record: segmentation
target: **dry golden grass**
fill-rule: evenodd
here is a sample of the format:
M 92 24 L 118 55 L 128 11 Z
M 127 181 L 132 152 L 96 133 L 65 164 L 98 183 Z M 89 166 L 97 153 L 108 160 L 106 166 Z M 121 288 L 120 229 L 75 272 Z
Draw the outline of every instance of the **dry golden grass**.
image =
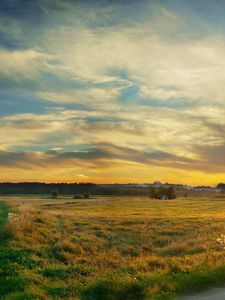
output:
M 23 197 L 6 198 L 2 197 L 15 210 L 8 224 L 13 238 L 10 242 L 9 249 L 25 251 L 27 259 L 31 263 L 18 263 L 16 267 L 20 279 L 28 281 L 23 290 L 17 291 L 18 297 L 13 299 L 23 299 L 24 295 L 30 295 L 32 299 L 105 299 L 125 299 L 124 292 L 128 299 L 172 299 L 173 295 L 200 288 L 209 285 L 225 283 L 225 260 L 224 245 L 216 240 L 225 232 L 225 199 L 220 197 L 216 198 L 189 198 L 165 201 L 159 200 L 152 200 L 142 197 L 138 198 L 100 197 L 95 199 L 81 200 L 74 200 L 67 198 L 54 199 L 54 200 Z M 6 300 L 14 294 L 8 293 Z

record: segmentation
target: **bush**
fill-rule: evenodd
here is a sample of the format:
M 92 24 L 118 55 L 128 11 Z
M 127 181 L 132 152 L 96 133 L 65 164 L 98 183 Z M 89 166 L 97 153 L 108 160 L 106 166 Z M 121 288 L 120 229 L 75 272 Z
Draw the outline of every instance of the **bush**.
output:
M 55 190 L 54 192 L 53 190 L 51 194 L 53 198 L 57 198 L 58 196 L 58 191 Z
M 175 199 L 176 197 L 175 190 L 173 186 L 166 187 L 162 186 L 158 187 L 151 187 L 149 193 L 149 197 L 155 199 Z
M 90 194 L 86 193 L 84 193 L 83 196 L 84 199 L 86 199 L 90 198 Z
M 73 196 L 73 199 L 83 199 L 83 196 L 81 194 L 77 194 Z

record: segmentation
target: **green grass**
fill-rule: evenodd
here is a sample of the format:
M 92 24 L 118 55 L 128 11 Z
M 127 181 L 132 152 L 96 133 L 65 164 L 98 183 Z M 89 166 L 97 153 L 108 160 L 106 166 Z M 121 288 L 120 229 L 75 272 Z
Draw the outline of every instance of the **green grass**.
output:
M 166 201 L 152 200 L 142 197 L 136 198 L 102 197 L 82 200 L 65 198 L 53 199 L 39 199 L 35 197 L 3 197 L 0 206 L 0 291 L 1 299 L 53 299 L 112 300 L 129 299 L 133 300 L 156 299 L 172 299 L 178 295 L 203 289 L 210 286 L 219 286 L 225 284 L 225 250 L 216 240 L 221 234 L 225 234 L 225 198 L 220 197 L 204 198 L 191 198 Z M 7 224 L 7 218 L 10 206 L 18 214 Z
M 4 296 L 14 291 L 23 291 L 25 283 L 19 276 L 15 266 L 15 262 L 19 260 L 21 254 L 20 251 L 15 250 L 11 250 L 9 244 L 10 236 L 7 230 L 7 218 L 9 210 L 5 203 L 0 203 L 0 294 L 4 299 Z

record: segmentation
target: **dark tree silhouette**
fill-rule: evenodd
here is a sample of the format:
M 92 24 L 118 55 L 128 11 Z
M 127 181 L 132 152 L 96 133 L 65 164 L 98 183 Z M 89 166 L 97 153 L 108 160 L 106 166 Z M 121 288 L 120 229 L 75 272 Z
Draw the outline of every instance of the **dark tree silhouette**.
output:
M 54 191 L 53 190 L 51 194 L 53 198 L 57 198 L 58 196 L 58 192 L 59 191 L 55 190 Z

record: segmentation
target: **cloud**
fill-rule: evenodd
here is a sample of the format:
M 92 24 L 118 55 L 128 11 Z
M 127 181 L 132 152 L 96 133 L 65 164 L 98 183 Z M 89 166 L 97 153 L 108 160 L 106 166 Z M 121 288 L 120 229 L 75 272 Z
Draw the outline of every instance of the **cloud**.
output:
M 118 27 L 97 29 L 99 30 L 82 27 L 78 29 L 72 28 L 61 28 L 59 32 L 54 32 L 55 40 L 50 39 L 49 49 L 50 53 L 60 61 L 60 64 L 72 78 L 87 81 L 93 84 L 110 82 L 116 84 L 120 83 L 124 80 L 123 73 L 127 74 L 124 83 L 124 88 L 134 85 L 138 85 L 140 89 L 140 93 L 139 97 L 163 100 L 176 99 L 189 102 L 200 101 L 204 103 L 208 101 L 221 102 L 224 100 L 224 82 L 223 71 L 225 63 L 223 56 L 225 48 L 225 44 L 223 36 L 203 36 L 198 41 L 188 39 L 179 40 L 169 39 L 165 36 L 166 32 L 162 31 L 159 35 L 158 29 L 152 28 L 152 21 L 148 23 Z
M 44 166 L 42 163 L 43 158 L 43 154 L 42 153 L 32 152 L 16 152 L 0 151 L 0 165 L 6 167 L 22 169 L 27 169 L 32 168 L 33 165 L 40 166 L 38 167 Z
M 199 159 L 194 159 L 176 155 L 171 153 L 152 148 L 143 151 L 132 148 L 123 147 L 109 144 L 96 144 L 79 151 L 63 152 L 64 151 L 30 152 L 25 151 L 21 152 L 0 151 L 0 166 L 6 168 L 19 169 L 46 170 L 48 167 L 50 170 L 59 169 L 73 169 L 73 173 L 77 169 L 81 168 L 87 172 L 98 170 L 98 172 L 106 168 L 112 168 L 112 170 L 120 166 L 127 166 L 128 169 L 132 169 L 132 166 L 139 165 L 150 168 L 157 166 L 157 167 L 177 169 L 190 171 L 193 170 L 214 174 L 213 173 L 219 174 L 225 172 L 224 161 L 224 155 L 225 145 L 205 147 L 203 146 L 197 146 L 195 150 L 199 154 Z M 79 177 L 85 177 L 83 176 L 75 175 Z
M 24 80 L 35 79 L 43 70 L 47 71 L 49 67 L 47 62 L 48 58 L 48 55 L 37 51 L 32 49 L 26 50 L 18 50 L 12 51 L 0 50 L 0 74 L 2 78 L 6 77 L 9 81 L 12 80 L 16 82 L 21 80 L 21 76 Z
M 69 149 L 74 150 L 79 149 L 80 145 L 110 144 L 127 148 L 131 147 L 139 151 L 144 151 L 147 149 L 155 148 L 163 152 L 168 152 L 174 155 L 194 159 L 199 158 L 199 153 L 194 148 L 198 146 L 212 146 L 221 145 L 224 140 L 224 124 L 223 115 L 216 114 L 216 110 L 208 111 L 207 116 L 201 115 L 200 110 L 198 115 L 198 111 L 183 110 L 178 113 L 173 109 L 153 107 L 150 111 L 136 105 L 118 111 L 80 110 L 52 110 L 45 114 L 22 114 L 0 117 L 0 126 L 1 150 L 29 149 L 32 150 L 36 148 L 42 151 L 52 149 Z
M 8 94 L 1 95 L 0 102 L 13 106 L 21 100 L 21 112 L 31 97 L 35 98 L 41 110 L 34 108 L 33 113 L 16 113 L 12 114 L 1 112 L 0 121 L 1 157 L 0 162 L 4 168 L 32 169 L 48 170 L 53 177 L 53 170 L 58 170 L 58 174 L 83 175 L 92 178 L 93 172 L 97 172 L 99 178 L 106 175 L 104 170 L 112 166 L 112 173 L 124 169 L 120 174 L 128 174 L 134 168 L 147 173 L 152 167 L 158 175 L 156 168 L 169 168 L 164 172 L 183 170 L 183 174 L 197 170 L 208 173 L 225 172 L 222 166 L 224 145 L 225 81 L 224 77 L 225 57 L 225 40 L 223 34 L 207 23 L 207 19 L 190 10 L 190 5 L 178 4 L 168 4 L 157 1 L 129 1 L 101 2 L 101 5 L 95 1 L 36 1 L 24 8 L 18 0 L 18 14 L 9 7 L 0 9 L 0 44 L 0 83 L 2 90 L 7 90 Z M 31 7 L 36 9 L 36 16 Z M 21 18 L 28 13 L 27 18 Z
M 94 88 L 78 89 L 66 91 L 48 92 L 40 92 L 36 95 L 42 99 L 43 99 L 62 104 L 67 103 L 73 103 L 81 104 L 85 107 L 92 108 L 98 108 L 102 110 L 110 110 L 114 109 L 115 110 L 118 106 L 116 102 L 122 88 Z
M 85 179 L 89 178 L 89 177 L 83 174 L 77 174 L 77 178 L 78 177 Z
M 121 147 L 113 145 L 107 144 L 99 144 L 86 149 L 86 150 L 67 152 L 58 153 L 57 151 L 43 152 L 18 152 L 0 151 L 0 166 L 6 166 L 16 168 L 30 168 L 31 164 L 37 167 L 45 168 L 48 166 L 61 165 L 63 164 L 68 165 L 72 162 L 79 164 L 83 161 L 88 163 L 96 168 L 102 168 L 103 165 L 110 165 L 117 164 L 117 161 L 131 162 L 145 164 L 158 162 L 163 161 L 163 162 L 168 161 L 176 160 L 185 163 L 190 161 L 189 159 L 181 158 L 175 156 L 168 153 L 156 150 L 151 150 L 143 152 L 130 148 Z
M 224 78 L 223 73 L 225 62 L 223 55 L 225 48 L 225 42 L 222 35 L 216 35 L 209 31 L 208 36 L 204 30 L 204 23 L 200 24 L 198 31 L 203 31 L 199 39 L 184 38 L 173 34 L 188 28 L 192 30 L 186 18 L 161 5 L 149 4 L 144 0 L 140 5 L 139 15 L 145 15 L 145 11 L 150 13 L 150 17 L 137 22 L 119 23 L 108 26 L 105 20 L 102 26 L 98 26 L 96 9 L 87 5 L 86 18 L 81 19 L 81 12 L 85 10 L 81 3 L 74 4 L 67 2 L 59 8 L 57 3 L 54 7 L 39 2 L 39 6 L 45 12 L 51 9 L 53 14 L 49 17 L 44 13 L 43 18 L 47 17 L 49 21 L 45 27 L 40 27 L 36 35 L 27 33 L 26 49 L 9 51 L 3 49 L 0 54 L 2 58 L 0 65 L 1 77 L 17 85 L 24 81 L 35 80 L 38 89 L 37 93 L 41 98 L 60 103 L 67 102 L 75 102 L 101 105 L 105 101 L 116 102 L 121 91 L 131 86 L 135 85 L 139 87 L 139 98 L 169 101 L 171 98 L 190 103 L 194 101 L 200 104 L 208 102 L 220 103 L 224 102 Z M 12 30 L 9 23 L 7 29 L 13 37 L 24 35 L 24 21 L 15 21 L 21 32 Z M 104 6 L 105 12 L 113 11 L 120 16 L 119 9 L 121 5 L 117 4 Z M 89 25 L 91 18 L 93 27 Z M 129 13 L 133 13 L 133 6 Z M 66 17 L 63 24 L 62 17 Z M 68 89 L 66 82 L 70 82 Z M 82 87 L 76 87 L 82 83 Z

